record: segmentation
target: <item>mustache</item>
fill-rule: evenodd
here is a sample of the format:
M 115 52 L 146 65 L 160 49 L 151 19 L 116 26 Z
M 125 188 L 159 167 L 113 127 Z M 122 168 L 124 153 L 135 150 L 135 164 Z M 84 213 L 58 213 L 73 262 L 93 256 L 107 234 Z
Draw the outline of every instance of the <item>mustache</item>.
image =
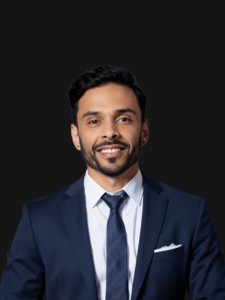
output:
M 104 146 L 117 144 L 123 146 L 125 148 L 129 147 L 128 146 L 127 144 L 117 140 L 112 140 L 114 141 L 106 141 L 100 144 L 96 145 L 93 147 L 93 151 L 94 151 L 98 148 Z

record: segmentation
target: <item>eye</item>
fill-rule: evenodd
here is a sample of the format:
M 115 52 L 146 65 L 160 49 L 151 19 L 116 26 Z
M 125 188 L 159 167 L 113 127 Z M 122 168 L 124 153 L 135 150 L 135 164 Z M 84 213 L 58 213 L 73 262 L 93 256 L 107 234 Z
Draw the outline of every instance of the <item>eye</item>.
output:
M 95 120 L 91 120 L 88 124 L 96 124 L 100 121 L 93 119 Z
M 132 121 L 128 118 L 126 117 L 122 117 L 118 120 L 120 121 L 121 120 L 123 122 L 127 122 Z

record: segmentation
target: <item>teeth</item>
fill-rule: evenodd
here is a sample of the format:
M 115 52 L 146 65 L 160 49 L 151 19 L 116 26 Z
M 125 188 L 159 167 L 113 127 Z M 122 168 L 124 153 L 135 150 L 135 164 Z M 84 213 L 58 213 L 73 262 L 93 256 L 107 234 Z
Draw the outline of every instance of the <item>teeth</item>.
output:
M 111 149 L 102 149 L 101 152 L 104 153 L 113 153 L 117 151 L 120 151 L 120 148 L 115 148 Z

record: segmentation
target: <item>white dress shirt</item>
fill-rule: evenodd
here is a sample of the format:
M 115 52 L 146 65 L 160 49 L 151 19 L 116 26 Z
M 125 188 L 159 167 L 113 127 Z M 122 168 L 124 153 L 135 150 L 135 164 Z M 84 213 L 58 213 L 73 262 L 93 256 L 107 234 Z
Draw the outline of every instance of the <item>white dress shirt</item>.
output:
M 117 193 L 111 193 L 107 191 L 98 184 L 89 176 L 88 171 L 86 171 L 84 179 L 84 185 L 86 200 L 86 204 L 88 227 L 91 246 L 95 270 L 98 293 L 99 300 L 105 300 L 106 288 L 106 239 L 107 221 L 110 213 L 110 209 L 106 203 L 101 199 L 102 195 L 106 192 L 111 195 Z M 131 299 L 131 295 L 135 269 L 138 249 L 141 225 L 143 204 L 143 188 L 142 184 L 143 180 L 140 170 L 138 170 L 137 174 L 122 188 L 129 196 L 120 207 L 120 211 L 125 227 L 127 235 L 128 251 L 128 277 L 129 299 Z

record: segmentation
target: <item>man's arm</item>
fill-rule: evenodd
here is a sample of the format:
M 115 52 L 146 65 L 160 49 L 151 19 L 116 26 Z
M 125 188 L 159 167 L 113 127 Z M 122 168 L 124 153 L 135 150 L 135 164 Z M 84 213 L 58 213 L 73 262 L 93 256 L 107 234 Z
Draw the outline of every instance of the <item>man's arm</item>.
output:
M 26 203 L 23 208 L 23 214 L 15 235 L 12 245 L 7 254 L 7 259 L 8 263 L 3 273 L 0 288 L 0 300 L 17 300 L 21 299 L 25 300 L 36 299 L 41 299 L 45 291 L 45 278 L 44 267 L 36 245 L 29 213 L 29 203 Z
M 188 290 L 191 300 L 198 300 L 202 299 L 213 300 L 220 300 L 225 299 L 225 266 L 224 259 L 219 247 L 219 243 L 217 235 L 209 217 L 207 210 L 206 201 L 202 199 L 195 231 L 192 244 L 192 254 L 190 267 L 189 280 L 189 286 Z

